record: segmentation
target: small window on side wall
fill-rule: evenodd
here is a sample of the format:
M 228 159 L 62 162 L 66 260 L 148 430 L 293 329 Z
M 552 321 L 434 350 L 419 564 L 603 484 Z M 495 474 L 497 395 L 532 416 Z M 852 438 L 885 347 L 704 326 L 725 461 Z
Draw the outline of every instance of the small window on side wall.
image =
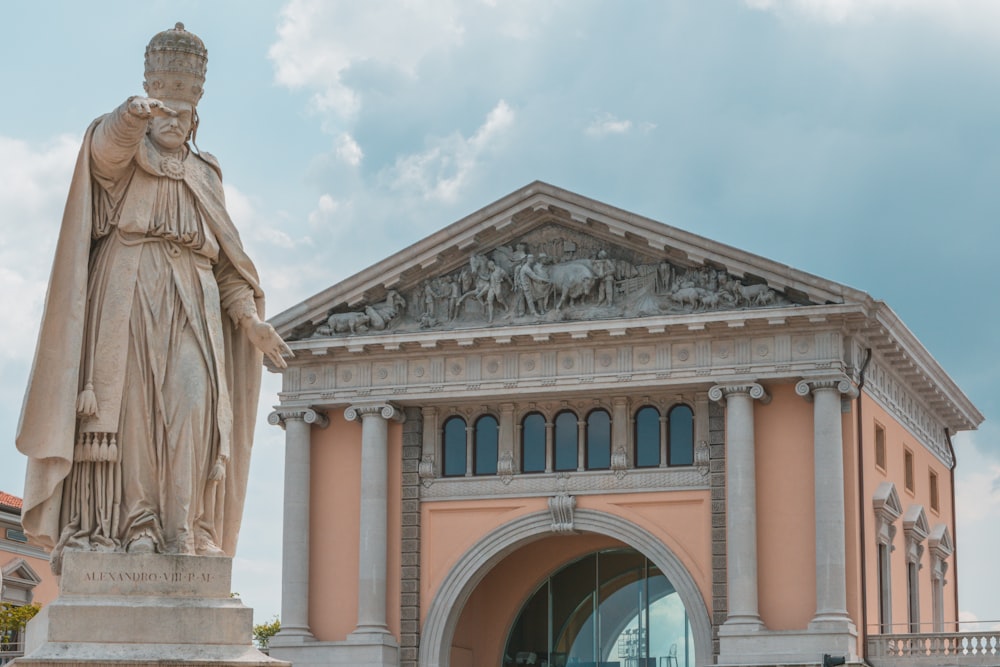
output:
M 442 454 L 443 468 L 442 472 L 443 476 L 463 476 L 466 472 L 466 423 L 463 417 L 453 416 L 446 420 L 443 426 L 443 450 Z
M 929 484 L 930 506 L 933 512 L 940 512 L 938 476 L 934 470 L 929 470 Z
M 905 490 L 911 493 L 914 493 L 914 467 L 913 454 L 909 449 L 904 450 L 904 480 Z
M 875 426 L 875 465 L 884 472 L 886 469 L 886 436 L 884 427 L 876 423 Z
M 689 466 L 694 464 L 693 411 L 688 405 L 679 404 L 672 407 L 668 414 L 668 466 Z

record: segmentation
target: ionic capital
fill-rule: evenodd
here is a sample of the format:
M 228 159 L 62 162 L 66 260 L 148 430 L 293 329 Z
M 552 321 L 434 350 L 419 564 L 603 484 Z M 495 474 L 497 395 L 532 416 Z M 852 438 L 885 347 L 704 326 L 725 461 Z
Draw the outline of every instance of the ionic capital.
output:
M 283 407 L 270 413 L 267 418 L 268 425 L 279 426 L 284 429 L 288 421 L 301 420 L 307 424 L 316 426 L 319 428 L 326 428 L 330 423 L 325 411 L 311 407 Z
M 771 402 L 771 398 L 762 385 L 752 382 L 742 382 L 738 383 L 728 383 L 715 385 L 708 390 L 708 398 L 715 402 L 720 402 L 732 395 L 747 394 L 751 399 L 759 400 L 762 404 L 766 405 Z
M 395 405 L 387 402 L 378 402 L 376 403 L 361 403 L 353 405 L 345 409 L 344 416 L 349 421 L 360 421 L 364 416 L 377 415 L 386 420 L 392 420 L 401 423 L 405 421 L 405 415 L 402 409 Z
M 858 388 L 844 375 L 835 375 L 813 378 L 806 378 L 798 382 L 795 387 L 795 392 L 807 400 L 811 402 L 813 394 L 817 391 L 830 390 L 835 391 L 852 399 L 858 397 Z

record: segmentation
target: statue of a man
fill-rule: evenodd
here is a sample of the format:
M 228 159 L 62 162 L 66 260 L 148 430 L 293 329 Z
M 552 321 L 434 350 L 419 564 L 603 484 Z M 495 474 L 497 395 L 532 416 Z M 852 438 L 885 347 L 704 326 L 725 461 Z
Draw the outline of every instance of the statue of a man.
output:
M 153 37 L 146 51 L 144 88 L 149 97 L 131 97 L 112 112 L 94 121 L 85 134 L 64 214 L 36 354 L 17 436 L 17 447 L 29 457 L 23 515 L 24 529 L 35 542 L 53 549 L 53 568 L 58 570 L 63 549 L 233 556 L 240 525 L 259 389 L 262 353 L 280 368 L 290 350 L 263 317 L 263 297 L 256 272 L 225 209 L 220 167 L 212 156 L 197 152 L 194 139 L 208 56 L 202 40 L 179 25 Z

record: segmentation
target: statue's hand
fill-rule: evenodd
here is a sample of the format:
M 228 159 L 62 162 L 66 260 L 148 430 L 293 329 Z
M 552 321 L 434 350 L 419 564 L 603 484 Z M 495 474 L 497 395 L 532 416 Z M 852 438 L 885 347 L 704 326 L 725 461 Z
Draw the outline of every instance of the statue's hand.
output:
M 177 116 L 177 112 L 163 104 L 160 100 L 154 98 L 134 97 L 129 100 L 128 109 L 129 113 L 134 116 L 145 119 L 153 117 L 158 117 L 169 116 L 173 117 Z
M 250 341 L 269 358 L 277 368 L 287 368 L 287 363 L 283 357 L 294 357 L 293 352 L 270 324 L 255 317 L 245 320 L 244 328 Z
M 229 459 L 226 455 L 219 454 L 217 457 L 215 462 L 209 475 L 209 481 L 221 481 L 225 479 L 227 463 Z

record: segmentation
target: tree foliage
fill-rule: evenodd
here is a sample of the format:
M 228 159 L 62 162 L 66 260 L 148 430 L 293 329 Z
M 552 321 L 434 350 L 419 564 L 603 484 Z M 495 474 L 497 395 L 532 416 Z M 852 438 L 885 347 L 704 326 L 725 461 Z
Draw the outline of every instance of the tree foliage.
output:
M 1 603 L 0 608 L 0 650 L 14 650 L 18 647 L 14 646 L 26 624 L 40 611 L 40 606 L 36 604 L 18 605 L 11 603 Z
M 258 648 L 263 649 L 268 648 L 270 639 L 280 631 L 280 620 L 276 615 L 271 621 L 259 624 L 253 625 L 253 638 Z

